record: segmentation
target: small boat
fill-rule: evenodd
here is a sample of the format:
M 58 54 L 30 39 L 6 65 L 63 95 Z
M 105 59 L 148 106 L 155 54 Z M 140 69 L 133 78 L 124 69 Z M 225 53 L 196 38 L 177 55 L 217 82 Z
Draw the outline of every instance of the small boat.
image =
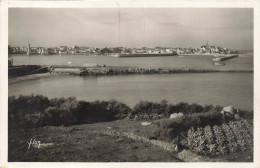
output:
M 222 56 L 216 57 L 211 60 L 216 61 L 223 61 L 231 59 L 238 57 L 238 55 L 233 55 L 229 56 L 231 55 L 227 56 L 223 55 L 225 56 Z

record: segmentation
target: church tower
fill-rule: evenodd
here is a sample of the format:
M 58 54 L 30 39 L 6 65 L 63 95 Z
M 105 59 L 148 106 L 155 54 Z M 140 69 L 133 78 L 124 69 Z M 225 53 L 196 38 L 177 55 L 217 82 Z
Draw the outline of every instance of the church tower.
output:
M 206 48 L 208 51 L 210 48 L 208 43 L 207 41 Z
M 30 44 L 28 43 L 27 55 L 30 55 L 31 51 Z

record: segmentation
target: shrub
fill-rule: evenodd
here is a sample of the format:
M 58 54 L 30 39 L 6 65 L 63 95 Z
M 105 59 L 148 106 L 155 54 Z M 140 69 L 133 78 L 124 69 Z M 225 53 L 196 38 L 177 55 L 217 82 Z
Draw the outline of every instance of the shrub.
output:
M 130 112 L 131 114 L 132 110 L 131 111 L 130 107 L 123 103 L 117 101 L 113 99 L 107 102 L 108 103 L 106 109 L 111 115 L 112 117 L 113 115 L 112 119 L 118 119 L 127 117 Z
M 190 105 L 190 111 L 189 109 L 190 113 L 195 113 L 202 112 L 203 111 L 203 107 L 202 106 L 195 103 L 194 103 Z
M 215 136 L 215 142 L 217 146 L 217 153 L 225 154 L 227 153 L 225 143 L 224 145 L 225 138 L 223 133 L 220 127 L 218 126 L 213 126 L 213 128 Z
M 77 101 L 74 97 L 67 98 L 53 99 L 49 100 L 47 97 L 30 95 L 32 96 L 20 96 L 17 98 L 13 97 L 9 97 L 8 105 L 9 113 L 8 112 L 9 129 L 26 128 L 38 127 L 48 125 L 63 125 L 67 126 L 75 124 L 79 124 L 88 123 L 98 122 L 109 121 L 117 119 L 124 118 L 131 113 L 131 109 L 125 104 L 115 100 L 105 101 L 97 101 L 93 102 Z
M 237 151 L 238 147 L 236 142 L 236 138 L 232 130 L 229 125 L 225 124 L 223 124 L 222 127 L 225 134 L 226 135 L 227 145 L 228 148 L 230 153 L 235 153 L 233 152 Z
M 239 110 L 238 115 L 239 113 L 239 116 L 246 119 L 253 120 L 253 111 L 249 111 Z
M 190 105 L 187 103 L 181 102 L 177 104 L 176 105 L 176 106 L 178 110 L 177 112 L 183 112 L 185 114 L 189 113 L 190 109 Z
M 192 128 L 188 130 L 187 135 L 187 139 L 186 144 L 189 148 L 193 150 L 195 147 L 194 138 L 195 140 L 196 136 L 195 131 L 193 126 Z
M 199 113 L 189 114 L 177 118 L 160 120 L 160 121 L 156 123 L 161 133 L 156 133 L 162 138 L 166 138 L 170 139 L 175 138 L 182 132 L 186 132 L 192 127 L 204 127 L 208 125 L 219 125 L 227 121 L 226 117 L 222 114 L 219 112 L 214 111 L 210 111 L 210 112 Z M 175 130 L 173 131 L 168 131 L 168 129 Z
M 147 101 L 141 101 L 134 106 L 132 113 L 132 118 L 146 119 L 150 119 L 161 118 L 164 116 L 168 116 L 170 112 L 169 109 L 170 111 L 169 107 L 172 105 L 168 105 L 167 101 L 164 100 L 159 103 L 155 102 L 156 103 Z
M 8 112 L 13 115 L 20 115 L 26 112 L 28 115 L 28 113 L 31 114 L 36 113 L 43 110 L 49 106 L 50 104 L 50 102 L 48 98 L 40 95 L 33 96 L 35 95 L 31 95 L 29 96 L 20 96 L 17 98 L 13 97 L 9 97 L 8 100 Z
M 243 135 L 244 131 L 242 128 L 242 123 L 232 122 L 231 123 L 230 121 L 229 126 L 232 130 L 232 131 L 234 134 L 236 138 L 238 144 L 241 150 L 244 151 L 246 148 L 246 143 Z
M 203 108 L 203 112 L 208 112 L 213 109 L 214 109 L 214 106 L 212 105 L 205 105 Z
M 35 95 L 31 95 L 29 96 L 20 96 L 17 98 L 13 97 L 9 97 L 8 100 L 8 118 L 9 126 L 11 129 L 24 128 L 28 128 L 38 126 L 38 122 L 42 119 L 42 115 L 39 114 L 46 109 L 50 104 L 50 102 L 48 98 L 43 96 L 38 95 L 34 96 Z
M 215 153 L 216 151 L 216 145 L 214 141 L 214 135 L 212 131 L 211 126 L 209 126 L 209 125 L 205 127 L 204 130 L 204 134 L 206 142 L 206 149 L 207 153 Z
M 141 101 L 137 104 L 135 105 L 133 109 L 132 118 L 145 119 L 155 119 L 165 117 L 165 118 L 169 118 L 171 114 L 176 113 L 182 112 L 184 114 L 189 115 L 199 113 L 215 112 L 219 112 L 222 110 L 222 106 L 205 105 L 204 107 L 195 103 L 190 104 L 182 102 L 179 103 L 175 105 L 170 104 L 166 103 L 168 102 L 164 100 L 159 103 L 157 102 Z

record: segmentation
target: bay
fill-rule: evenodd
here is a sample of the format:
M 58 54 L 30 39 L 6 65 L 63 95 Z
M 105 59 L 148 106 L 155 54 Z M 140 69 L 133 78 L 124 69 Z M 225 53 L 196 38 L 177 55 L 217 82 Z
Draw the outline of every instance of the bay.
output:
M 189 73 L 184 74 L 164 74 L 142 75 L 128 75 L 92 77 L 68 76 L 58 76 L 9 84 L 9 96 L 14 96 L 36 94 L 47 96 L 51 98 L 68 97 L 75 97 L 79 100 L 93 101 L 98 100 L 106 100 L 115 99 L 125 103 L 132 107 L 141 100 L 145 100 L 159 102 L 164 99 L 171 103 L 175 104 L 181 101 L 191 103 L 197 103 L 202 105 L 209 104 L 225 106 L 232 105 L 236 108 L 251 110 L 253 109 L 253 73 Z

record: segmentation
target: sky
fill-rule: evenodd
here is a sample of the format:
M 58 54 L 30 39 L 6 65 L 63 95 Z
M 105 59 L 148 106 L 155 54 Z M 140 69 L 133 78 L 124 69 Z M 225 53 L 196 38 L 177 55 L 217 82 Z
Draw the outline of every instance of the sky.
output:
M 58 47 L 63 45 L 72 46 L 76 45 L 80 46 L 97 47 L 114 47 L 118 46 L 123 47 L 187 47 L 198 48 L 207 42 L 211 45 L 220 46 L 238 50 L 253 50 L 253 29 L 254 31 L 253 9 L 247 8 L 101 8 L 9 8 L 8 29 L 9 45 L 14 46 L 27 46 L 28 42 L 33 47 Z

